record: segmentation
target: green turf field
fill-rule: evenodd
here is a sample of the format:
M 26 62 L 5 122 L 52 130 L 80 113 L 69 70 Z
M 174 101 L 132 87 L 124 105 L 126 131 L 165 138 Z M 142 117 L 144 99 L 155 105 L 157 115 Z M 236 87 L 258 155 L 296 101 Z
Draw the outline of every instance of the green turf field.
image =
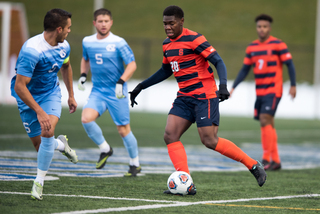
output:
M 191 172 L 197 188 L 197 196 L 177 196 L 165 195 L 161 192 L 165 190 L 168 173 L 147 173 L 143 176 L 132 178 L 117 177 L 105 178 L 58 176 L 59 180 L 44 182 L 44 201 L 33 201 L 30 197 L 32 181 L 0 181 L 0 213 L 124 213 L 269 213 L 318 213 L 320 209 L 320 187 L 319 180 L 320 172 L 319 167 L 299 170 L 282 170 L 278 172 L 268 172 L 267 182 L 261 189 L 248 171 L 231 172 L 233 171 Z M 11 157 L 15 157 L 14 152 L 33 152 L 34 150 L 30 141 L 26 136 L 16 107 L 0 105 L 0 144 L 1 160 Z M 276 125 L 278 132 L 280 146 L 291 145 L 313 145 L 318 148 L 320 133 L 320 122 L 316 120 L 302 120 L 276 119 Z M 140 148 L 153 148 L 158 147 L 159 152 L 166 147 L 162 139 L 166 118 L 166 114 L 140 113 L 132 112 L 131 117 L 132 129 L 138 141 Z M 250 118 L 221 117 L 220 136 L 232 140 L 241 147 L 246 143 L 254 144 L 260 142 L 260 132 L 258 123 Z M 96 148 L 86 135 L 80 122 L 80 110 L 71 115 L 64 109 L 56 130 L 56 134 L 67 134 L 71 146 L 79 151 Z M 105 113 L 98 121 L 109 143 L 116 148 L 123 147 L 121 139 L 118 135 L 116 129 L 109 116 Z M 182 142 L 188 146 L 196 146 L 201 144 L 194 125 L 182 138 Z M 26 166 L 30 161 L 36 161 L 36 155 L 31 158 L 13 158 L 17 161 L 24 161 Z M 10 171 L 5 162 L 1 162 L 0 171 Z M 83 164 L 94 165 L 94 161 L 81 161 L 76 165 Z M 75 166 L 64 161 L 54 160 L 55 163 L 63 163 L 70 167 Z M 113 161 L 112 165 L 116 167 L 118 163 Z M 142 165 L 143 170 L 148 166 Z M 31 172 L 27 174 L 35 175 Z M 100 171 L 104 173 L 108 171 Z

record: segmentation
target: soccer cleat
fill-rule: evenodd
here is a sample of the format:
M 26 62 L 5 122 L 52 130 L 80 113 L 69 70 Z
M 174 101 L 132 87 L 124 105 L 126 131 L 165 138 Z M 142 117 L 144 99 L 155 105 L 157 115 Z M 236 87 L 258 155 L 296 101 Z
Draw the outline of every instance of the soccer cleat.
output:
M 60 135 L 56 138 L 63 142 L 65 146 L 65 150 L 62 152 L 61 153 L 69 159 L 72 163 L 76 164 L 78 161 L 78 156 L 76 154 L 75 150 L 71 149 L 68 144 L 68 140 L 66 135 Z
M 195 195 L 196 193 L 196 188 L 194 184 L 192 184 L 188 189 L 188 194 L 186 195 Z M 180 194 L 174 194 L 170 192 L 172 191 L 168 190 L 166 190 L 162 193 L 166 194 L 179 195 L 183 196 Z
M 34 181 L 31 193 L 31 198 L 35 199 L 36 200 L 41 200 L 43 199 L 42 195 L 43 187 L 40 183 Z
M 97 163 L 96 164 L 96 169 L 102 169 L 105 165 L 107 161 L 107 160 L 111 155 L 112 157 L 113 151 L 113 150 L 110 146 L 110 151 L 106 153 L 102 152 L 100 155 L 100 157 Z
M 257 161 L 258 163 L 254 165 L 253 165 L 252 169 L 249 170 L 254 176 L 256 179 L 260 187 L 265 183 L 267 175 L 262 165 L 259 161 Z
M 262 162 L 261 162 L 264 167 L 270 164 L 270 162 L 264 159 L 262 159 Z
M 124 174 L 124 177 L 134 177 L 139 173 L 141 172 L 141 166 L 137 167 L 133 165 L 129 165 L 129 169 L 127 173 Z
M 265 170 L 271 171 L 280 170 L 281 168 L 281 163 L 277 163 L 273 161 L 272 162 L 264 167 Z

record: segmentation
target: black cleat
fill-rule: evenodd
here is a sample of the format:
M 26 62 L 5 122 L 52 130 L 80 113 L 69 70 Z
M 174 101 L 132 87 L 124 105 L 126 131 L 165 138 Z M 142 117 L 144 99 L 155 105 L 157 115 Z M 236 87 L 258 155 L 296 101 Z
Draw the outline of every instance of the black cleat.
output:
M 129 171 L 123 175 L 125 176 L 123 177 L 136 177 L 137 174 L 141 172 L 141 166 L 137 167 L 133 165 L 129 165 Z
M 110 146 L 110 151 L 106 153 L 104 153 L 104 152 L 100 154 L 100 157 L 97 163 L 96 164 L 96 169 L 102 169 L 105 165 L 107 161 L 107 160 L 111 155 L 112 157 L 113 151 L 113 150 Z
M 272 162 L 264 167 L 265 170 L 267 171 L 271 171 L 280 170 L 281 168 L 281 163 L 277 163 L 273 161 Z
M 258 160 L 258 163 L 254 165 L 253 166 L 251 170 L 249 170 L 254 176 L 255 177 L 257 181 L 259 186 L 261 187 L 265 183 L 267 175 L 261 163 Z
M 262 159 L 262 162 L 261 162 L 264 167 L 270 164 L 270 162 L 264 159 Z
M 189 187 L 188 192 L 187 196 L 188 195 L 195 195 L 196 193 L 196 188 L 194 184 L 193 184 Z M 183 196 L 180 194 L 174 194 L 169 191 L 171 190 L 166 190 L 162 193 L 167 194 L 178 195 Z

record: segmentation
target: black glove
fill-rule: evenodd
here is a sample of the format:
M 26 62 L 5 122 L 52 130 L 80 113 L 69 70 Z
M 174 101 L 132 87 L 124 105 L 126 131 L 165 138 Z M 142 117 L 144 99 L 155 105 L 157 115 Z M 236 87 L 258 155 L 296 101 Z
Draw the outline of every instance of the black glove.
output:
M 225 84 L 221 84 L 220 86 L 219 84 L 219 92 L 218 90 L 219 95 L 218 96 L 220 100 L 219 102 L 221 102 L 228 99 L 230 95 L 227 89 L 227 86 Z
M 139 83 L 134 89 L 133 91 L 129 92 L 130 94 L 131 105 L 133 108 L 135 103 L 137 106 L 138 104 L 135 100 L 135 99 L 137 96 L 141 91 L 143 89 L 141 83 Z

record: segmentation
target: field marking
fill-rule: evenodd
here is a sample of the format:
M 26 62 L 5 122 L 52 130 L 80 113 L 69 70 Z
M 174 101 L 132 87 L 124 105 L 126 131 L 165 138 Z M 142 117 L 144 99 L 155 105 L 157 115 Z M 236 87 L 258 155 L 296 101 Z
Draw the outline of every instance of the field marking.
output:
M 255 208 L 259 208 L 276 209 L 282 209 L 293 210 L 297 210 L 314 211 L 320 211 L 320 209 L 310 208 L 306 208 L 290 207 L 282 207 L 270 206 L 266 206 L 250 205 L 244 205 L 228 204 L 208 204 L 206 205 L 220 206 L 237 207 L 244 207 Z
M 205 201 L 193 202 L 183 202 L 163 200 L 137 199 L 139 198 L 119 198 L 111 197 L 95 196 L 75 195 L 53 194 L 42 194 L 45 196 L 68 197 L 90 198 L 95 199 L 123 200 L 139 201 L 159 203 L 171 203 L 169 204 L 162 204 L 146 205 L 126 207 L 108 208 L 102 209 L 88 210 L 70 211 L 66 212 L 56 213 L 54 214 L 65 214 L 69 213 L 76 214 L 97 213 L 108 212 L 121 211 L 140 210 L 153 209 L 169 207 L 189 206 L 194 205 L 204 204 L 213 205 L 228 203 L 245 202 L 254 201 L 275 200 L 284 199 L 299 198 L 316 197 L 320 197 L 320 194 L 308 194 L 302 195 L 280 196 L 271 197 L 257 198 L 248 198 L 228 200 Z M 26 195 L 30 195 L 30 193 L 16 192 L 0 191 L 0 194 L 9 194 Z M 249 205 L 234 205 L 237 206 L 251 206 Z M 266 205 L 264 208 L 269 208 Z
M 76 195 L 72 195 L 56 194 L 43 194 L 43 196 L 48 196 L 65 197 L 76 197 L 83 198 L 100 199 L 118 200 L 139 201 L 151 202 L 162 203 L 179 203 L 181 202 L 162 200 L 155 200 L 147 199 L 129 198 L 115 197 L 97 196 Z M 30 193 L 20 192 L 14 192 L 4 191 L 0 191 L 0 194 L 5 194 L 22 195 L 30 195 Z

